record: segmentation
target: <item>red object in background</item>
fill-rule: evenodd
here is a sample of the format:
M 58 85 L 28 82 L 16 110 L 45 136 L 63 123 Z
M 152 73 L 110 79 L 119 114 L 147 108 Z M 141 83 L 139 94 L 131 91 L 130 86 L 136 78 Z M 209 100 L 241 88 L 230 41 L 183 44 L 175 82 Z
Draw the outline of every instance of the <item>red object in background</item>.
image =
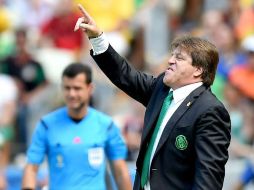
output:
M 47 36 L 51 38 L 55 46 L 55 47 L 60 48 L 73 50 L 80 49 L 82 48 L 83 40 L 83 35 L 81 30 L 74 32 L 73 29 L 76 23 L 76 22 L 80 16 L 81 15 L 75 12 L 70 12 L 69 14 L 56 16 L 43 25 L 42 30 L 42 36 Z

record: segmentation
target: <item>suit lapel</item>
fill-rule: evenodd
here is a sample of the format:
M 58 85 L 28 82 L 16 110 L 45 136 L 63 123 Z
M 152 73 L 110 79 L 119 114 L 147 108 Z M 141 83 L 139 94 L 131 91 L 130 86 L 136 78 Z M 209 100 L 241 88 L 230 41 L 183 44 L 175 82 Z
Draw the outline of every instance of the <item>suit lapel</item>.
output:
M 153 129 L 155 126 L 164 100 L 167 95 L 170 88 L 164 85 L 161 80 L 162 85 L 163 84 L 158 91 L 156 91 L 157 95 L 155 101 L 154 99 L 150 105 L 148 105 L 147 110 L 145 116 L 144 121 L 144 125 L 145 125 L 143 129 L 141 141 L 141 145 L 138 157 L 136 162 L 137 168 L 137 169 L 140 173 L 142 166 L 143 162 L 143 158 L 145 154 L 148 144 L 148 143 L 150 139 L 148 138 L 153 130 Z
M 157 96 L 159 96 L 157 102 L 156 100 L 156 105 L 152 105 L 154 106 L 151 114 L 147 116 L 146 115 L 148 121 L 145 123 L 147 124 L 145 128 L 144 126 L 143 134 L 141 142 L 142 145 L 146 140 L 149 135 L 149 134 L 153 128 L 156 124 L 157 120 L 158 117 L 164 100 L 168 93 L 169 89 L 169 88 L 165 86 L 162 88 L 162 92 Z
M 201 93 L 205 91 L 206 88 L 203 85 L 195 90 L 188 96 L 186 98 L 183 102 L 174 113 L 166 125 L 166 127 L 165 127 L 156 149 L 155 154 L 156 155 L 168 138 L 168 137 L 172 130 L 176 125 L 176 124 L 179 120 L 184 114 L 192 105 L 196 99 L 200 96 Z

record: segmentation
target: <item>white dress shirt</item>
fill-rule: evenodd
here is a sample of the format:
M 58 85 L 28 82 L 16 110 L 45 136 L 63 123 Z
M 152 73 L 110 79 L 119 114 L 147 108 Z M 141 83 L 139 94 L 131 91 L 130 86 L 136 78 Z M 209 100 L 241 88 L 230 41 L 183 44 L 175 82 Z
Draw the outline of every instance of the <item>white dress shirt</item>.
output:
M 96 55 L 100 54 L 104 52 L 108 49 L 109 45 L 109 41 L 107 39 L 105 34 L 103 32 L 99 37 L 95 38 L 93 38 L 89 39 L 90 42 L 92 46 L 93 50 L 93 54 Z

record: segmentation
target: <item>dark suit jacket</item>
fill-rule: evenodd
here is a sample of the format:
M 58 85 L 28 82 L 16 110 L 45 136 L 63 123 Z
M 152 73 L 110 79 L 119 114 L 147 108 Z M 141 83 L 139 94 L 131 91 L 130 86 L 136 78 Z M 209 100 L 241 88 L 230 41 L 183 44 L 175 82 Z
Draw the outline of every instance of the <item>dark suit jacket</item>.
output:
M 225 165 L 228 159 L 228 148 L 230 141 L 230 118 L 228 113 L 221 102 L 213 95 L 209 87 L 203 85 L 192 92 L 177 109 L 168 122 L 163 132 L 151 164 L 150 175 L 150 182 L 151 190 L 221 190 L 223 185 L 225 170 Z M 134 190 L 140 190 L 140 178 L 144 156 L 164 99 L 168 92 L 170 87 L 163 85 L 163 79 L 164 73 L 155 78 L 152 76 L 138 71 L 128 64 L 127 61 L 117 54 L 110 45 L 108 50 L 100 55 L 92 56 L 102 70 L 113 83 L 133 98 L 142 103 L 146 108 L 143 131 L 140 150 L 136 165 L 136 175 L 134 185 Z M 179 146 L 179 137 L 185 137 L 184 146 Z

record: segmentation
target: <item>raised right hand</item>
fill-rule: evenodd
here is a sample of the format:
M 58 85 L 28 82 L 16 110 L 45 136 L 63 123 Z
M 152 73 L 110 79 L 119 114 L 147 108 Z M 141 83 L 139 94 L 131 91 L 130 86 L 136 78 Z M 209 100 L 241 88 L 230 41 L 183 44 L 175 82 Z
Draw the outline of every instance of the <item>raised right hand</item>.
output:
M 82 5 L 78 4 L 78 6 L 83 16 L 78 19 L 75 26 L 74 31 L 78 31 L 76 30 L 81 29 L 87 34 L 88 38 L 95 38 L 102 34 L 102 32 L 97 26 L 94 20 L 93 19 L 84 8 Z

